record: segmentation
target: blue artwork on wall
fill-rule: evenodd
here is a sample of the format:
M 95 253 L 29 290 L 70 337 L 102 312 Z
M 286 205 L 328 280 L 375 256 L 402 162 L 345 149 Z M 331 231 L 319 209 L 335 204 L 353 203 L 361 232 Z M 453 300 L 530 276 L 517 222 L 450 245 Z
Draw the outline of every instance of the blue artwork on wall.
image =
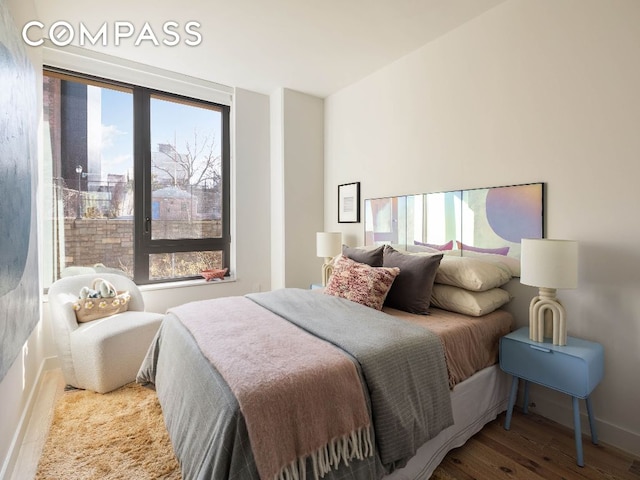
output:
M 3 379 L 39 320 L 39 288 L 36 213 L 37 164 L 37 81 L 33 66 L 26 54 L 26 49 L 4 2 L 0 3 L 0 216 L 0 381 Z

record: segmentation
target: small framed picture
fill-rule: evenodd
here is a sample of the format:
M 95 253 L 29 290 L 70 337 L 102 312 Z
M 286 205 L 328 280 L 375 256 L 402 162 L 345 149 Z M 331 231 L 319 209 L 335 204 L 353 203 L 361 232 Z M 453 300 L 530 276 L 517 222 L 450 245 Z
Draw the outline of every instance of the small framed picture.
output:
M 355 182 L 353 183 L 343 184 L 338 186 L 338 223 L 360 223 L 360 182 Z

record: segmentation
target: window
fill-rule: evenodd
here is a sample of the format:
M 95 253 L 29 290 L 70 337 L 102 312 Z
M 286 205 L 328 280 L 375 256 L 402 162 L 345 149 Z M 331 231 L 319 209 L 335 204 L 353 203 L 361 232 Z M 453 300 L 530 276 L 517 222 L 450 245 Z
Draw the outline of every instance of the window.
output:
M 51 250 L 50 281 L 55 280 L 68 269 L 98 264 L 123 271 L 140 284 L 199 278 L 202 269 L 229 267 L 230 234 L 229 207 L 230 150 L 228 106 L 98 78 L 47 68 L 43 75 L 46 181 L 46 211 L 51 213 L 44 230 L 45 244 Z

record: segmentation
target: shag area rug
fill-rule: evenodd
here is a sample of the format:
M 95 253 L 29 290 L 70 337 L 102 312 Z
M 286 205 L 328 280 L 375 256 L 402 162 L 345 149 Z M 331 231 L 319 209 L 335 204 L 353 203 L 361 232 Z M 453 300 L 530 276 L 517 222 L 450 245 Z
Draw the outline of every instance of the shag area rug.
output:
M 66 391 L 57 402 L 49 432 L 37 469 L 36 480 L 96 480 L 153 480 L 158 479 L 181 480 L 181 472 L 171 446 L 155 391 L 132 383 L 112 392 L 102 394 L 81 390 Z M 439 468 L 431 477 L 435 480 L 446 480 L 453 479 Z
M 37 470 L 36 480 L 51 479 L 181 479 L 180 469 L 171 446 L 155 391 L 133 383 L 104 395 L 81 390 L 66 391 L 56 404 L 50 429 Z

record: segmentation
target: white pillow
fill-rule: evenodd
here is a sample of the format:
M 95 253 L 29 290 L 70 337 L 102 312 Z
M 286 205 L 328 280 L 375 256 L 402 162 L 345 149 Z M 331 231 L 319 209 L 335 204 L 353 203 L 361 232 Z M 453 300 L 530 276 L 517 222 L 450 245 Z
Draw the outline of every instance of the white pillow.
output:
M 520 259 L 515 257 L 501 255 L 473 252 L 465 250 L 463 255 L 467 257 L 472 257 L 489 263 L 500 264 L 505 267 L 509 269 L 513 277 L 520 277 L 520 265 L 521 267 Z
M 449 256 L 445 255 L 442 260 L 436 274 L 435 283 L 449 285 L 463 288 L 467 290 L 476 291 L 485 291 L 506 284 L 512 277 L 511 270 L 505 265 L 501 263 L 486 262 L 477 258 Z
M 431 305 L 446 310 L 472 316 L 481 316 L 492 312 L 510 301 L 510 296 L 508 292 L 499 288 L 495 288 L 480 292 L 469 291 L 461 288 L 448 285 L 442 285 L 434 284 L 431 299 Z

